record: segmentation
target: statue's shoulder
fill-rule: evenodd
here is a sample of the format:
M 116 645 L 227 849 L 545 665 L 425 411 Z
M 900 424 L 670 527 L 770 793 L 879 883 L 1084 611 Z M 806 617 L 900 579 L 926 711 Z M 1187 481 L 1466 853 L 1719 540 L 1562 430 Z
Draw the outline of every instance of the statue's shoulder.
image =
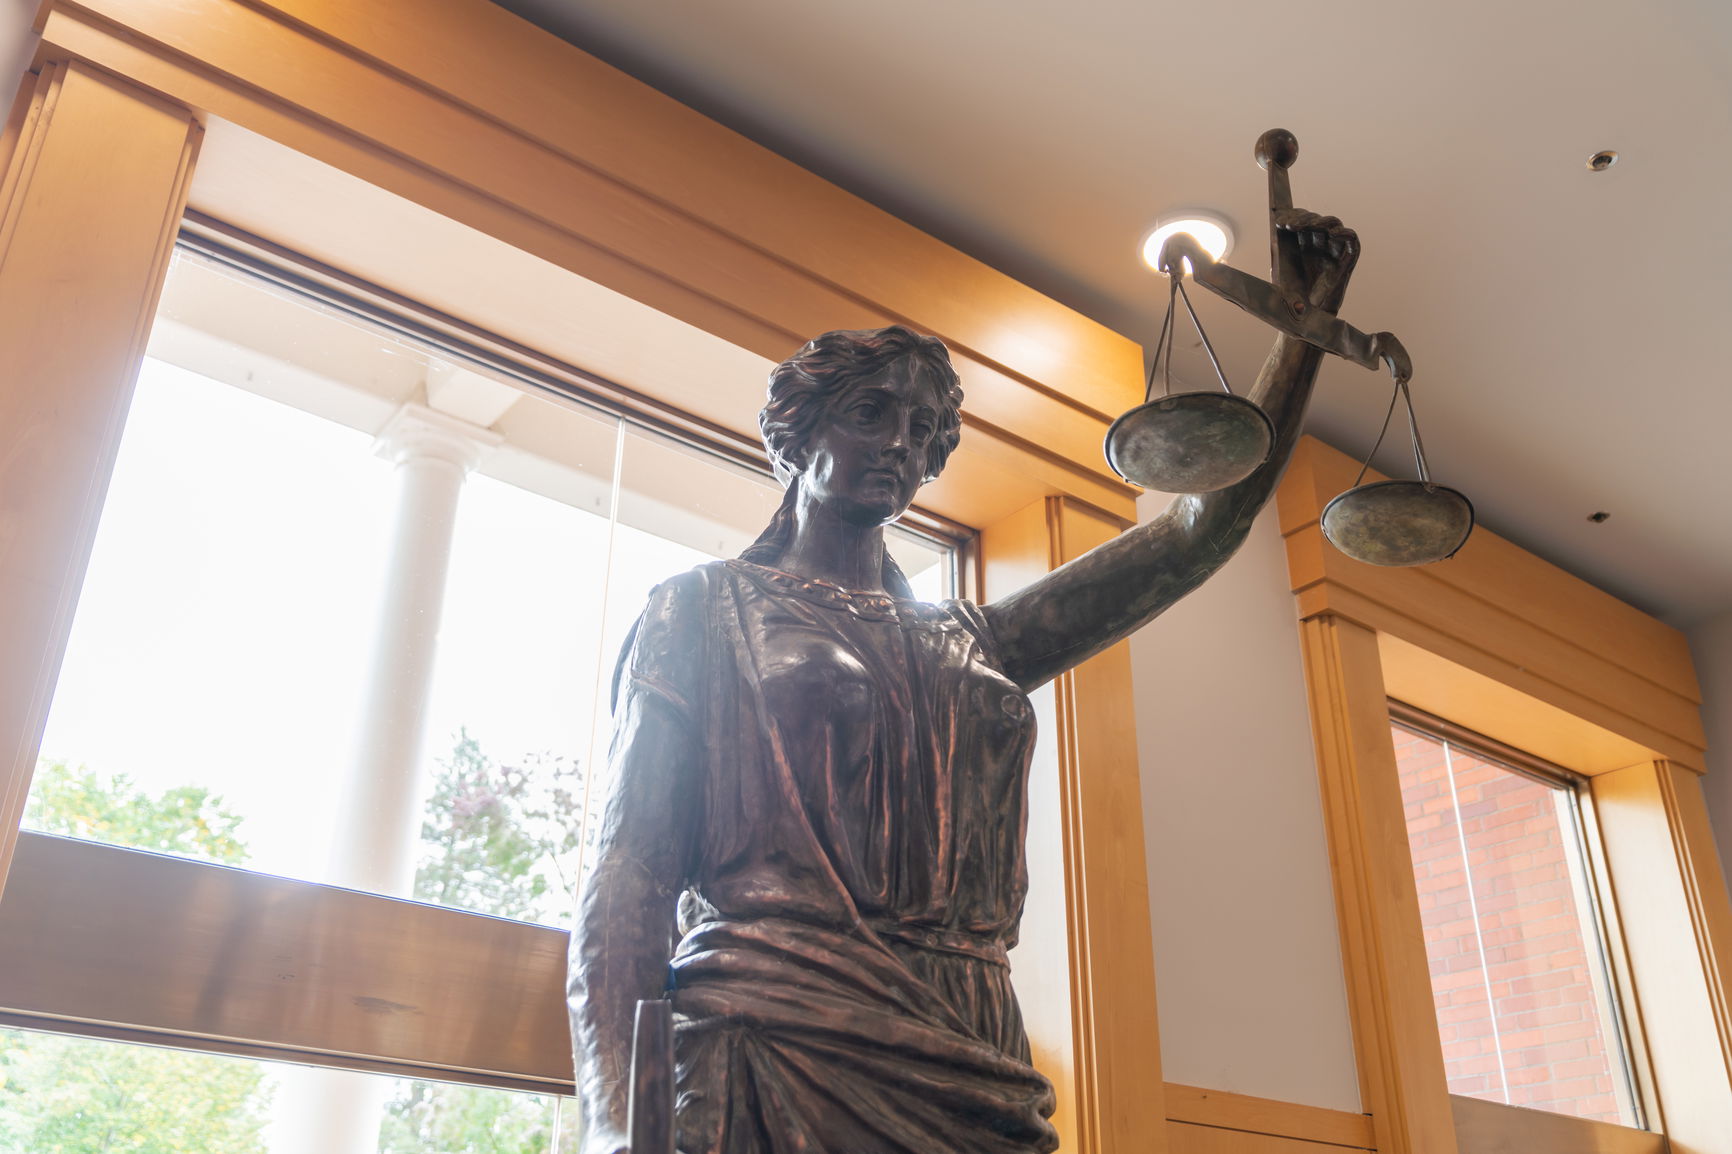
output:
M 712 591 L 729 580 L 726 562 L 711 561 L 665 578 L 652 588 L 635 632 L 642 634 L 648 632 L 689 636 L 703 631 L 709 614 L 708 607 Z
M 725 580 L 726 561 L 710 561 L 665 578 L 652 588 L 649 599 L 652 605 L 658 601 L 683 602 L 701 600 L 718 581 Z
M 648 686 L 673 699 L 685 700 L 700 680 L 709 629 L 711 590 L 726 577 L 723 562 L 708 562 L 662 580 L 650 590 L 646 604 L 624 640 L 615 665 L 611 697 L 615 709 L 627 678 Z
M 958 623 L 974 637 L 990 665 L 1002 671 L 1003 665 L 1003 656 L 990 621 L 978 603 L 965 599 L 947 599 L 939 604 L 950 619 Z

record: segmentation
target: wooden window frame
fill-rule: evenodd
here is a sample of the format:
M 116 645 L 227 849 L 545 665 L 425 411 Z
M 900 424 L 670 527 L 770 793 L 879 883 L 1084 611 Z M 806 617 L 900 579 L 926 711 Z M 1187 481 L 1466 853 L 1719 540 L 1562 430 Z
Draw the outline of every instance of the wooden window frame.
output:
M 1683 635 L 1482 528 L 1452 561 L 1419 569 L 1382 569 L 1353 562 L 1325 544 L 1317 521 L 1325 504 L 1352 483 L 1358 463 L 1309 437 L 1301 446 L 1279 494 L 1279 513 L 1297 605 L 1363 1096 L 1380 1150 L 1418 1154 L 1495 1150 L 1572 1151 L 1732 1150 L 1732 907 L 1720 872 L 1699 781 L 1704 769 L 1699 690 Z M 1389 728 L 1391 697 L 1586 776 L 1594 804 L 1590 849 L 1610 890 L 1605 906 L 1615 966 L 1630 989 L 1625 1004 L 1651 1133 L 1454 1097 L 1447 1090 Z

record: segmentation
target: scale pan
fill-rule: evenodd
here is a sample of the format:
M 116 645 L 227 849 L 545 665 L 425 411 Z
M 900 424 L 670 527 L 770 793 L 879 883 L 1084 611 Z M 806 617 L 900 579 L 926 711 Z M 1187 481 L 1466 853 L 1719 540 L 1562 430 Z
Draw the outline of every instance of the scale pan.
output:
M 1427 564 L 1453 556 L 1466 542 L 1475 522 L 1472 504 L 1461 492 L 1444 486 L 1412 480 L 1388 480 L 1358 486 L 1335 497 L 1325 508 L 1320 519 L 1324 536 L 1342 553 L 1364 563 L 1391 567 Z
M 1114 422 L 1106 435 L 1105 452 L 1109 464 L 1120 476 L 1144 488 L 1178 494 L 1213 492 L 1245 479 L 1269 458 L 1274 439 L 1273 425 L 1261 408 L 1246 398 L 1222 392 L 1191 392 L 1164 396 L 1129 410 Z

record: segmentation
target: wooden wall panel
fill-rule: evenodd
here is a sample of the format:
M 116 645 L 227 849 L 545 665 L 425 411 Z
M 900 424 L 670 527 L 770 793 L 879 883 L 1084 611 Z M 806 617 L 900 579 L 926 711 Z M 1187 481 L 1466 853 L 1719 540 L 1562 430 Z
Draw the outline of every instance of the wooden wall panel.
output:
M 47 711 L 142 350 L 184 201 L 200 131 L 190 115 L 83 65 L 73 63 L 46 67 L 36 82 L 0 184 L 0 428 L 6 435 L 0 462 L 0 692 L 0 888 L 13 848 Z
M 1700 692 L 1683 634 L 1480 527 L 1456 558 L 1427 567 L 1388 569 L 1352 561 L 1325 543 L 1316 522 L 1326 502 L 1351 485 L 1358 463 L 1311 437 L 1302 442 L 1278 496 L 1280 523 L 1288 542 L 1290 574 L 1303 616 L 1330 611 L 1425 648 L 1631 741 L 1699 770 L 1705 741 L 1699 714 Z
M 1664 1126 L 1676 1154 L 1725 1154 L 1732 1151 L 1732 1009 L 1727 1000 L 1732 972 L 1732 918 L 1704 808 L 1699 780 L 1690 772 L 1657 760 L 1593 778 L 1592 795 L 1630 964 Z
M 1452 1096 L 1451 1100 L 1463 1154 L 1667 1154 L 1667 1137 L 1657 1133 L 1536 1110 L 1511 1107 L 1461 1096 Z
M 1055 489 L 1129 516 L 1135 492 L 1107 469 L 1099 447 L 1112 415 L 1134 403 L 1141 387 L 1140 354 L 1133 344 L 851 197 L 545 34 L 534 33 L 563 67 L 533 77 L 516 61 L 505 84 L 522 91 L 556 90 L 605 108 L 611 134 L 591 140 L 559 120 L 554 99 L 519 107 L 496 91 L 483 108 L 471 103 L 474 67 L 487 70 L 510 55 L 472 56 L 462 30 L 521 37 L 523 24 L 481 0 L 453 0 L 434 22 L 408 1 L 368 4 L 365 19 L 347 20 L 342 6 L 308 3 L 273 8 L 224 0 L 105 0 L 87 5 L 57 4 L 43 29 L 48 52 L 87 58 L 209 113 L 251 129 L 742 346 L 778 360 L 817 331 L 907 321 L 948 339 L 969 387 L 964 416 L 976 449 L 1035 470 Z M 410 76 L 380 65 L 372 32 L 415 25 L 414 42 L 440 37 L 444 50 L 403 59 L 430 71 Z M 674 146 L 663 160 L 619 176 L 605 140 L 625 130 Z M 977 314 L 977 301 L 992 302 L 991 324 Z M 752 195 L 719 192 L 740 179 Z M 750 229 L 738 217 L 752 204 Z
M 1366 1115 L 1170 1083 L 1166 1087 L 1166 1111 L 1169 1122 L 1250 1133 L 1353 1149 L 1374 1149 L 1374 1136 L 1370 1118 Z M 1308 1154 L 1326 1154 L 1321 1150 Z
M 1408 1154 L 1454 1154 L 1456 1146 L 1410 858 L 1375 632 L 1348 620 L 1328 615 L 1301 623 L 1301 638 L 1327 828 L 1363 1102 L 1372 1116 L 1377 1149 Z
M 1305 1140 L 1245 1131 L 1221 1129 L 1182 1122 L 1169 1122 L 1167 1128 L 1170 1154 L 1332 1154 L 1349 1148 L 1321 1144 Z
M 251 6 L 282 24 L 303 26 L 392 72 L 412 77 L 547 149 L 575 160 L 616 183 L 656 197 L 671 212 L 702 218 L 756 248 L 946 333 L 976 355 L 1030 381 L 1063 381 L 1061 392 L 1109 417 L 1122 410 L 1126 381 L 1140 381 L 1142 352 L 1135 344 L 949 247 L 492 4 L 471 0 L 445 0 L 435 21 L 416 3 L 329 4 L 320 0 L 259 0 Z M 201 58 L 211 60 L 208 6 L 165 0 L 86 0 L 87 8 L 179 49 L 196 44 Z

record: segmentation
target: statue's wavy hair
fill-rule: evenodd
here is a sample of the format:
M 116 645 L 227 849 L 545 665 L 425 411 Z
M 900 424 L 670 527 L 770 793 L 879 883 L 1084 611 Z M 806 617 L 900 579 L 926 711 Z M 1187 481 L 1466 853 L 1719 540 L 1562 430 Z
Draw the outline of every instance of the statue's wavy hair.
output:
M 937 478 L 960 439 L 962 390 L 944 342 L 901 325 L 869 330 L 836 330 L 814 338 L 770 373 L 767 402 L 759 415 L 759 426 L 772 467 L 786 488 L 781 505 L 760 537 L 740 555 L 746 561 L 775 566 L 793 539 L 803 451 L 815 431 L 831 414 L 831 402 L 853 383 L 876 374 L 902 359 L 912 360 L 938 387 L 939 411 L 936 431 L 926 447 L 925 480 Z M 905 576 L 886 551 L 882 577 L 885 588 L 898 597 L 913 596 Z

